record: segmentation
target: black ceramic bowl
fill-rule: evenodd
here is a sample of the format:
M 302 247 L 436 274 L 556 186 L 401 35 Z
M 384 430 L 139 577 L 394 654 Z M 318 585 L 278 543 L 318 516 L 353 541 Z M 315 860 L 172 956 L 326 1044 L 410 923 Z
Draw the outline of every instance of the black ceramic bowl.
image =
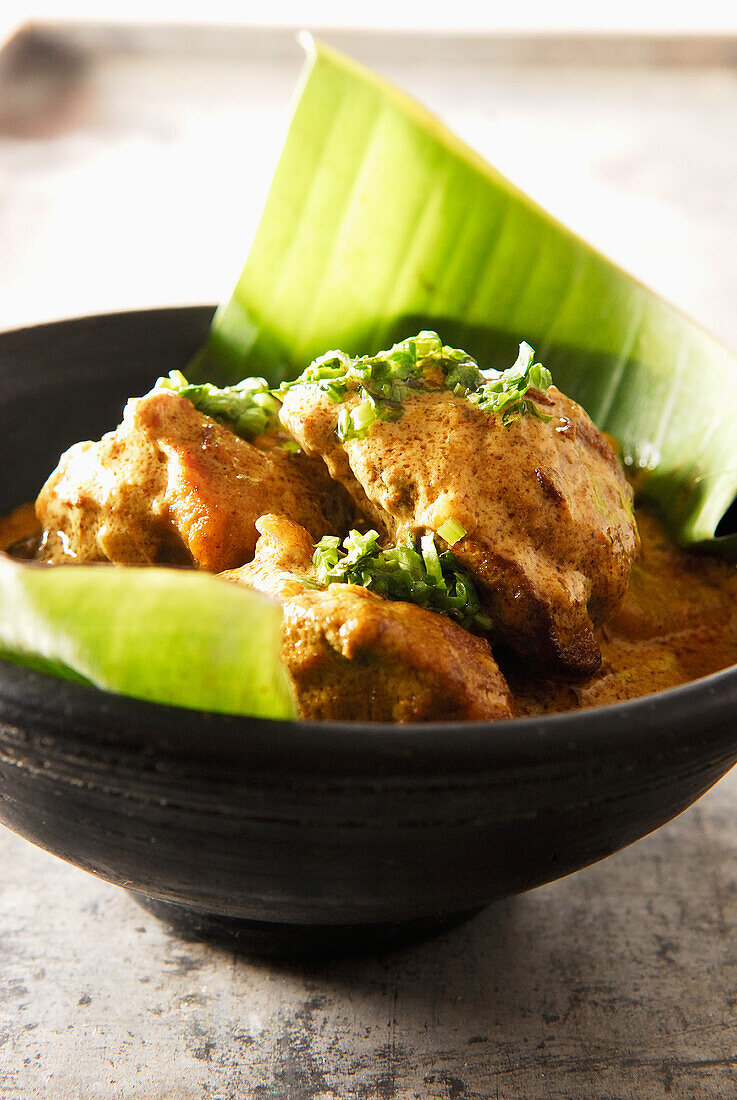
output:
M 459 919 L 497 899 L 570 873 L 644 836 L 692 803 L 737 761 L 737 668 L 638 701 L 538 720 L 405 726 L 251 720 L 154 705 L 90 689 L 0 662 L 0 815 L 6 826 L 88 871 L 132 890 L 154 910 L 197 932 L 234 935 L 257 950 L 334 950 L 377 943 Z M 187 308 L 100 316 L 32 328 L 0 335 L 0 513 L 34 496 L 62 450 L 75 440 L 98 436 L 118 423 L 125 397 L 145 392 L 157 376 L 184 365 L 207 331 L 212 308 Z

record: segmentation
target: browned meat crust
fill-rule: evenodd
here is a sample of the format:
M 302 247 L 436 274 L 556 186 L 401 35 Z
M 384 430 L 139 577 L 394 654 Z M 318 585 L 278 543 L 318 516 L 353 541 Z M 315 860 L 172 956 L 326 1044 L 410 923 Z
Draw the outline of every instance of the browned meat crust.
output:
M 270 444 L 265 437 L 250 444 L 196 409 L 190 402 L 174 394 L 156 390 L 145 397 L 128 403 L 121 426 L 98 442 L 79 443 L 65 453 L 37 499 L 37 515 L 47 535 L 42 556 L 51 561 L 109 561 L 120 564 L 182 563 L 215 572 L 243 564 L 253 556 L 257 535 L 254 521 L 277 501 L 283 512 L 305 526 L 317 540 L 326 530 L 340 532 L 347 524 L 351 507 L 343 488 L 328 478 L 321 462 Z
M 340 443 L 334 432 L 341 406 L 333 404 L 313 387 L 297 387 L 285 393 L 281 421 L 309 454 L 322 455 L 332 476 L 346 485 L 358 507 L 391 542 L 428 531 L 436 533 L 446 519 L 455 518 L 468 534 L 452 547 L 454 555 L 473 573 L 494 624 L 491 636 L 559 675 L 588 676 L 597 670 L 601 657 L 593 626 L 607 617 L 622 599 L 639 545 L 630 491 L 612 446 L 579 406 L 552 387 L 547 394 L 530 393 L 547 420 L 528 414 L 509 425 L 445 390 L 409 396 L 400 421 L 375 421 L 364 438 Z
M 228 579 L 250 586 L 282 600 L 284 607 L 284 659 L 293 683 L 301 718 L 400 722 L 432 720 L 495 720 L 513 716 L 511 695 L 486 641 L 468 633 L 449 619 L 405 602 L 389 602 L 360 587 L 334 583 L 324 590 L 310 589 L 303 578 L 311 572 L 312 541 L 306 531 L 282 516 L 267 515 L 256 523 L 261 535 L 252 565 L 222 574 Z

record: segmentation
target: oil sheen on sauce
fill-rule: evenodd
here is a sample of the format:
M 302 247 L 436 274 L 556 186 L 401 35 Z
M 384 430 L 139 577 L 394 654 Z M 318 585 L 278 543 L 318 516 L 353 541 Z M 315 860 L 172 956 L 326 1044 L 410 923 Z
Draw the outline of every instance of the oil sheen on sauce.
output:
M 642 545 L 641 553 L 633 568 L 627 592 L 617 612 L 598 630 L 603 660 L 599 672 L 592 678 L 576 685 L 528 678 L 511 672 L 508 677 L 519 715 L 536 715 L 615 703 L 683 684 L 737 663 L 737 565 L 719 557 L 682 550 L 671 543 L 656 516 L 643 509 L 636 510 Z
M 640 557 L 634 564 L 628 590 L 618 610 L 598 631 L 603 658 L 599 672 L 591 679 L 574 684 L 535 678 L 514 668 L 505 669 L 519 716 L 531 716 L 615 703 L 684 684 L 737 663 L 737 565 L 718 557 L 684 550 L 672 545 L 657 517 L 645 509 L 636 510 L 642 545 Z M 33 506 L 28 504 L 0 520 L 0 549 L 4 549 L 39 532 Z

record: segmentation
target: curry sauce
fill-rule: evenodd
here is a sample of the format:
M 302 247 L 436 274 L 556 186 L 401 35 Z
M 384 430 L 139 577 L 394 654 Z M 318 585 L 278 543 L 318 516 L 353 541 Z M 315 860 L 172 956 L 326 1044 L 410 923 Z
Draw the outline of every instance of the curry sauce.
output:
M 0 518 L 0 550 L 6 551 L 12 546 L 14 556 L 26 556 L 17 553 L 16 545 L 41 534 L 41 527 L 36 517 L 35 508 L 31 502 L 22 505 L 6 516 Z
M 575 685 L 545 680 L 533 680 L 514 669 L 505 669 L 520 716 L 551 713 L 619 702 L 683 684 L 737 663 L 737 567 L 723 559 L 678 548 L 670 542 L 658 517 L 644 509 L 636 510 L 642 545 L 641 553 L 634 564 L 626 594 L 618 609 L 597 632 L 603 657 L 598 674 L 586 681 Z
M 690 552 L 671 544 L 659 519 L 649 510 L 638 508 L 637 517 L 642 545 L 640 556 L 634 564 L 627 592 L 617 611 L 597 631 L 603 658 L 601 668 L 593 678 L 574 684 L 533 677 L 518 667 L 503 668 L 513 694 L 517 716 L 532 716 L 614 703 L 681 685 L 737 663 L 737 566 L 721 558 Z M 26 504 L 0 520 L 0 549 L 7 549 L 41 533 L 32 504 Z

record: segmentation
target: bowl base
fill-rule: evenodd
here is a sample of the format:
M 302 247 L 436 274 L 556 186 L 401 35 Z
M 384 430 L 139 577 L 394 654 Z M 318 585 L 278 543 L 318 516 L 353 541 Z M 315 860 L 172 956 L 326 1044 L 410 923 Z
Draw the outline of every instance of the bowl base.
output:
M 410 921 L 352 925 L 316 925 L 277 923 L 199 912 L 177 904 L 155 899 L 136 891 L 128 891 L 132 898 L 147 911 L 170 926 L 186 939 L 202 940 L 216 943 L 238 953 L 266 959 L 302 961 L 361 955 L 397 949 L 420 941 L 459 925 L 477 914 L 483 907 L 452 914 L 437 915 Z

